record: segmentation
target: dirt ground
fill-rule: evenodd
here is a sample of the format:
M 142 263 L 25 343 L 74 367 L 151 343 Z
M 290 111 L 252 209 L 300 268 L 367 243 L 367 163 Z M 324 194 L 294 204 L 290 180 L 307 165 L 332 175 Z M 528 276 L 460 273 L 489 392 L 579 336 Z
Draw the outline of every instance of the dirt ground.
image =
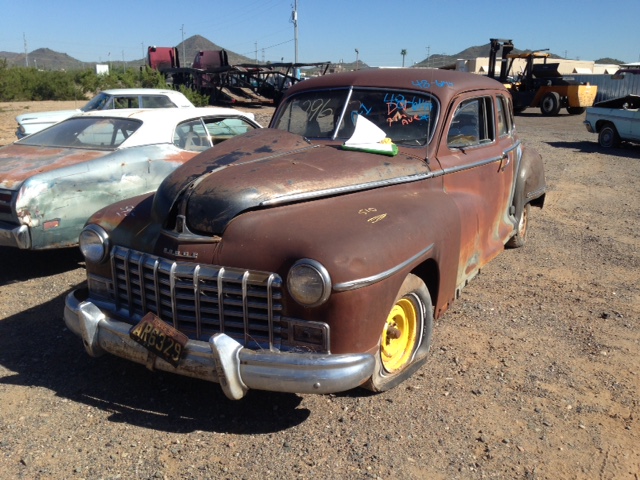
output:
M 31 479 L 338 479 L 638 479 L 640 474 L 640 281 L 640 146 L 627 146 L 604 152 L 582 124 L 585 115 L 547 118 L 532 110 L 516 118 L 521 138 L 544 156 L 549 189 L 544 210 L 532 209 L 529 242 L 524 248 L 505 251 L 476 278 L 435 328 L 431 358 L 416 376 L 392 391 L 376 395 L 358 390 L 338 395 L 292 395 L 253 391 L 239 403 L 227 400 L 216 385 L 160 373 L 107 356 L 96 359 L 86 356 L 80 340 L 66 329 L 62 318 L 65 295 L 84 280 L 83 262 L 77 251 L 29 252 L 0 249 L 0 477 Z M 12 141 L 17 113 L 68 107 L 70 102 L 0 104 L 0 145 Z

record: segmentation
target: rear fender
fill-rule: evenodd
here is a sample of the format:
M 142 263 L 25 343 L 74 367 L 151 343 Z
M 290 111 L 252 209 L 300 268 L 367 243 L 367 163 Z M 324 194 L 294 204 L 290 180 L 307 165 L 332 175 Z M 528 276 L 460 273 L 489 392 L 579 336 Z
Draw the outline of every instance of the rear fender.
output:
M 542 209 L 544 203 L 546 188 L 546 182 L 542 158 L 538 152 L 530 148 L 523 148 L 523 152 L 519 171 L 516 180 L 516 185 L 514 197 L 515 219 L 519 219 L 527 202 Z

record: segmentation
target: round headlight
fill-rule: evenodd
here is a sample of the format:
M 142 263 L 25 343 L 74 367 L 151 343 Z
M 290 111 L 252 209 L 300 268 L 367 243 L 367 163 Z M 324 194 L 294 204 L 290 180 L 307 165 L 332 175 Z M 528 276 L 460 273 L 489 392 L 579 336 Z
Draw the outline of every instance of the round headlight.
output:
M 103 228 L 93 224 L 89 224 L 82 231 L 79 238 L 79 243 L 80 249 L 87 262 L 96 263 L 101 263 L 108 258 L 109 248 L 108 235 Z
M 303 259 L 296 262 L 289 271 L 287 279 L 287 284 L 288 290 L 291 295 L 297 302 L 306 307 L 315 307 L 320 305 L 327 301 L 331 292 L 331 280 L 328 272 L 324 266 L 315 260 Z

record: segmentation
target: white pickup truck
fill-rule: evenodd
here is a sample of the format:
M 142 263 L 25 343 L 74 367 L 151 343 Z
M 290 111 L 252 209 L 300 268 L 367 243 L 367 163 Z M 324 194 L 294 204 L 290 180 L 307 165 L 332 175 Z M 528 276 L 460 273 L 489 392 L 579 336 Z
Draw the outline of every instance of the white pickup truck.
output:
M 598 103 L 591 107 L 587 108 L 586 118 L 584 123 L 588 131 L 592 133 L 598 133 L 598 142 L 604 148 L 609 148 L 617 146 L 622 141 L 640 142 L 640 96 L 636 95 L 627 95 L 627 96 Z

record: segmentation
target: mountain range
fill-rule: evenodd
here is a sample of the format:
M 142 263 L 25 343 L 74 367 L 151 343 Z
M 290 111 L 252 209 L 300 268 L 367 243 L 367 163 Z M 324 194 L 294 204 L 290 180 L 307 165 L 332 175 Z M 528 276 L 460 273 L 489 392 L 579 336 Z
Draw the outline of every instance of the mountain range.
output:
M 92 68 L 99 63 L 105 64 L 109 63 L 115 66 L 124 66 L 128 68 L 137 68 L 146 63 L 146 58 L 126 62 L 117 59 L 115 55 L 106 59 L 99 59 L 93 62 L 83 62 L 68 55 L 45 48 L 39 48 L 27 54 L 0 51 L 0 60 L 4 58 L 8 66 L 27 66 L 45 70 L 77 70 L 87 68 Z M 489 56 L 490 43 L 484 45 L 470 47 L 456 54 L 451 55 L 439 54 L 433 54 L 414 65 L 421 67 L 427 66 L 434 67 L 440 67 L 453 64 L 458 59 L 470 59 Z M 221 50 L 225 48 L 218 45 L 199 35 L 195 35 L 176 45 L 183 65 L 189 65 L 195 57 L 196 53 L 202 50 Z M 227 50 L 229 61 L 231 65 L 264 63 L 240 54 Z M 625 62 L 611 58 L 604 58 L 594 61 L 600 64 L 621 64 Z M 318 62 L 327 61 L 327 59 L 308 59 L 309 62 Z M 531 51 L 514 49 L 512 53 L 525 53 Z M 366 62 L 359 60 L 359 68 L 367 67 Z M 355 62 L 342 64 L 348 70 L 353 63 L 355 67 Z M 562 58 L 552 54 L 551 58 Z

